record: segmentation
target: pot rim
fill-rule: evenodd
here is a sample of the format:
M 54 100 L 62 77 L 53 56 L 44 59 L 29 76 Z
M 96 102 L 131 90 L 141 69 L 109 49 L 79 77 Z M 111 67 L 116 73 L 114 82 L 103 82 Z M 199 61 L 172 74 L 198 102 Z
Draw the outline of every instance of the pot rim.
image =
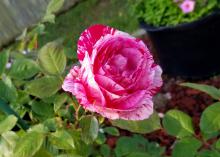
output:
M 220 9 L 218 9 L 216 10 L 210 14 L 195 21 L 194 21 L 187 23 L 180 24 L 173 26 L 158 26 L 158 27 L 150 25 L 143 21 L 140 21 L 140 25 L 147 28 L 147 31 L 155 32 L 158 31 L 163 31 L 177 29 L 182 29 L 180 30 L 191 28 L 197 27 L 197 26 L 207 22 L 210 20 L 215 18 L 219 16 L 220 14 Z

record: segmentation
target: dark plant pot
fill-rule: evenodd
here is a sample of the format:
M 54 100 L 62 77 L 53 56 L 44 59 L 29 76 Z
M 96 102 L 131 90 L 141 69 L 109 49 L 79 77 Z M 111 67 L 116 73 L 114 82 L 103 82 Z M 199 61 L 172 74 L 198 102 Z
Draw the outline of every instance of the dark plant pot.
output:
M 220 11 L 216 11 L 208 16 L 201 19 L 197 21 L 185 24 L 178 25 L 173 27 L 154 27 L 142 22 L 141 25 L 148 33 L 154 47 L 157 53 L 160 64 L 162 66 L 164 73 L 169 75 L 176 76 L 181 76 L 191 78 L 202 78 L 210 76 L 217 74 L 220 74 Z

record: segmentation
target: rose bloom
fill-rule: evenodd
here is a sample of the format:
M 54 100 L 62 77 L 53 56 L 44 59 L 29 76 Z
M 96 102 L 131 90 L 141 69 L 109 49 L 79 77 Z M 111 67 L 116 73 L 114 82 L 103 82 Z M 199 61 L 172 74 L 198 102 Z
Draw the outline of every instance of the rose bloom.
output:
M 184 14 L 185 13 L 189 13 L 193 11 L 194 11 L 195 5 L 195 1 L 193 0 L 184 0 L 180 5 L 180 7 Z
M 66 77 L 62 87 L 66 91 L 71 92 L 77 99 L 84 108 L 93 112 L 96 112 L 107 118 L 112 119 L 137 120 L 142 120 L 148 118 L 153 112 L 153 105 L 152 98 L 160 88 L 162 85 L 161 75 L 162 71 L 160 67 L 154 63 L 154 60 L 147 47 L 142 41 L 133 37 L 126 33 L 117 30 L 108 26 L 100 25 L 93 25 L 84 31 L 81 35 L 78 42 L 78 48 L 77 52 L 79 61 L 82 66 L 74 66 Z

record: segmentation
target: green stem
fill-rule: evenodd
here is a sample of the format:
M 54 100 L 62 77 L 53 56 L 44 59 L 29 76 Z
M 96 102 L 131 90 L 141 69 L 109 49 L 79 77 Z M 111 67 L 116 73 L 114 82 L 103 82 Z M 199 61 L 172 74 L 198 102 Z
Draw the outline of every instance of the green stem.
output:
M 22 129 L 27 130 L 29 127 L 26 122 L 22 119 L 20 117 L 7 103 L 6 105 L 6 102 L 1 99 L 0 100 L 0 110 L 4 112 L 5 114 L 10 115 L 12 114 L 13 115 L 17 117 L 18 119 L 18 123 Z

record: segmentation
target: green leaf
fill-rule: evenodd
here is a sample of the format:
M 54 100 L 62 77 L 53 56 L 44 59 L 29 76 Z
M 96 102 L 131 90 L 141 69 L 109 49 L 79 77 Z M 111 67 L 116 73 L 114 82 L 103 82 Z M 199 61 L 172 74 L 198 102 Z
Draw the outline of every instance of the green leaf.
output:
M 0 81 L 0 98 L 2 98 L 4 100 L 8 102 L 15 102 L 17 98 L 17 93 L 16 89 L 12 83 L 12 82 L 9 77 L 6 77 L 1 80 Z
M 54 41 L 47 44 L 43 47 L 41 49 L 38 56 L 38 62 L 41 68 L 47 73 L 53 75 L 60 75 L 64 71 L 66 64 L 66 57 L 64 53 L 64 49 L 62 45 L 58 42 Z
M 197 154 L 196 157 L 220 157 L 220 153 L 218 151 L 214 150 L 203 150 Z
M 84 142 L 88 144 L 89 143 L 93 142 L 97 137 L 98 135 L 98 131 L 99 127 L 98 120 L 93 116 L 87 116 L 83 117 L 80 121 L 79 124 L 82 129 L 82 138 Z
M 152 157 L 152 156 L 145 152 L 144 153 L 142 152 L 134 152 L 130 154 L 126 157 Z M 158 155 L 158 157 L 159 157 L 159 156 Z
M 193 83 L 182 83 L 181 85 L 183 86 L 192 88 L 206 93 L 212 97 L 213 98 L 217 100 L 219 100 L 220 98 L 220 90 L 212 86 L 199 84 Z
M 15 132 L 11 131 L 7 131 L 9 132 L 5 132 L 1 135 L 0 146 L 1 149 L 0 154 L 1 157 L 11 157 L 12 153 L 13 155 L 13 150 L 19 137 L 17 136 Z
M 45 120 L 49 118 L 52 118 L 54 115 L 53 107 L 52 104 L 48 104 L 43 102 L 44 101 L 35 101 L 31 104 L 31 108 L 34 113 L 34 114 L 37 118 L 41 120 Z
M 43 122 L 44 126 L 46 126 L 51 132 L 55 132 L 58 127 L 58 125 L 62 125 L 62 123 L 59 124 L 59 122 L 62 122 L 57 120 L 59 119 L 55 117 L 52 118 L 48 119 L 47 120 Z
M 31 157 L 31 156 L 35 155 L 35 153 L 39 150 L 40 150 L 41 147 L 43 143 L 44 139 L 44 135 L 42 133 L 36 132 L 32 131 L 34 132 L 30 132 L 21 137 L 17 143 L 15 148 L 14 151 L 14 156 L 17 157 Z
M 196 155 L 198 149 L 202 146 L 202 143 L 198 140 L 192 137 L 188 138 L 184 138 L 178 141 L 175 145 L 172 153 L 172 157 L 191 157 L 195 156 L 195 153 Z
M 71 153 L 69 154 L 61 154 L 54 157 L 84 157 L 84 156 L 72 154 Z
M 4 52 L 0 52 L 0 76 L 3 72 L 4 73 L 6 66 L 7 62 L 8 64 L 9 55 L 8 51 L 2 51 Z
M 111 152 L 111 151 L 110 147 L 106 144 L 103 144 L 102 146 L 101 144 L 100 151 L 103 157 L 109 157 Z
M 163 119 L 163 125 L 168 134 L 175 136 L 179 138 L 185 137 L 188 136 L 192 136 L 194 133 L 193 125 L 191 117 L 186 114 L 185 113 L 178 110 L 169 110 L 165 115 Z
M 75 150 L 75 154 L 76 154 L 83 157 L 88 157 L 92 154 L 93 148 L 92 150 L 92 145 L 85 144 L 84 142 L 80 140 L 76 140 L 75 143 L 76 150 L 75 148 L 74 152 Z
M 215 144 L 215 148 L 219 150 L 220 150 L 220 139 L 218 139 Z
M 63 149 L 67 150 L 70 149 L 74 149 L 75 147 L 74 142 L 72 137 L 67 131 L 63 130 L 58 130 L 54 133 L 51 133 L 49 137 L 49 140 L 53 146 L 54 145 L 57 149 Z
M 37 132 L 45 134 L 49 132 L 48 128 L 42 124 L 40 123 L 35 125 L 34 125 L 28 130 L 31 131 Z
M 17 117 L 14 116 L 14 115 L 10 115 L 5 118 L 7 119 L 4 119 L 4 120 L 0 122 L 0 135 L 5 132 L 10 130 L 15 126 L 17 121 Z
M 106 127 L 105 129 L 104 127 L 104 132 L 108 133 L 110 135 L 115 136 L 119 136 L 120 134 L 117 128 L 113 127 Z
M 121 157 L 128 156 L 132 154 L 139 154 L 139 156 L 141 152 L 142 156 L 144 154 L 149 154 L 150 157 L 161 157 L 164 152 L 164 148 L 160 147 L 159 144 L 153 142 L 149 142 L 148 140 L 143 137 L 139 135 L 135 135 L 132 137 L 122 137 L 117 140 L 115 151 L 116 157 Z M 134 155 L 133 157 L 135 157 Z M 147 155 L 146 157 L 148 157 Z
M 96 143 L 100 145 L 104 144 L 106 141 L 106 137 L 104 133 L 99 132 L 98 135 L 98 137 L 96 139 Z
M 56 96 L 54 103 L 54 111 L 56 112 L 60 109 L 63 104 L 64 106 L 64 104 L 67 100 L 68 99 L 68 95 L 66 93 L 62 93 L 61 95 Z
M 26 90 L 29 94 L 40 98 L 44 98 L 49 97 L 56 93 L 61 87 L 62 82 L 61 82 L 59 78 L 50 76 L 46 76 L 41 78 L 40 78 L 29 82 L 26 86 Z
M 64 0 L 50 0 L 50 1 L 47 7 L 47 13 L 55 13 L 60 10 L 64 3 Z
M 12 65 L 11 69 L 10 70 L 9 74 L 12 78 L 19 79 L 27 79 L 32 77 L 38 73 L 39 72 L 39 68 L 37 64 L 32 60 L 28 59 L 17 59 Z
M 220 102 L 219 102 L 212 104 L 212 105 L 205 109 L 205 110 L 202 114 L 200 122 L 200 128 L 203 133 L 208 134 L 214 134 L 219 132 L 220 130 Z
M 42 148 L 32 157 L 53 157 L 51 153 L 50 153 L 46 150 Z
M 111 121 L 112 125 L 116 126 L 122 129 L 123 129 L 133 132 L 137 133 L 141 133 L 143 134 L 152 132 L 161 128 L 160 121 L 160 119 L 157 113 L 155 112 L 150 118 L 145 120 L 140 121 L 136 121 L 120 120 L 122 119 L 117 120 L 113 120 Z

